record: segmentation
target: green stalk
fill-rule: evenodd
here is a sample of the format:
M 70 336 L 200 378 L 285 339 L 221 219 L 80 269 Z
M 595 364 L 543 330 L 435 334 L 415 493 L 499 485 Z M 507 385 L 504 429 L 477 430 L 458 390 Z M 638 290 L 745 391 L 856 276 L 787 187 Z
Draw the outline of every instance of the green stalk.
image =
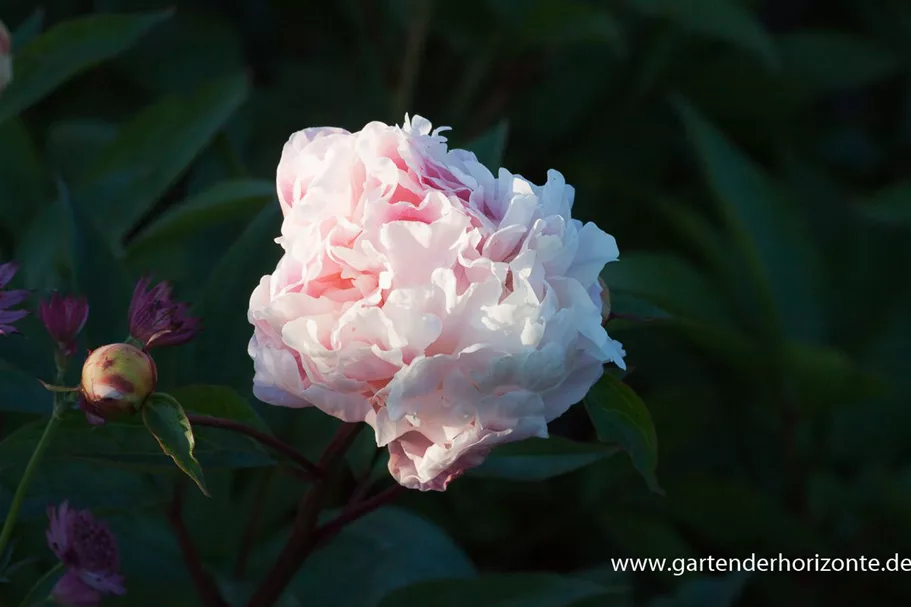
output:
M 65 395 L 54 392 L 54 405 L 52 414 L 46 425 L 44 430 L 27 465 L 11 502 L 10 509 L 0 532 L 0 555 L 4 554 L 10 540 L 22 504 L 26 496 L 31 479 L 50 443 L 50 437 L 61 419 L 65 406 Z M 62 382 L 62 368 L 58 372 L 57 383 Z
M 20 604 L 20 607 L 35 607 L 46 602 L 56 583 L 62 575 L 64 571 L 64 566 L 62 562 L 58 562 L 54 567 L 43 575 L 35 584 Z

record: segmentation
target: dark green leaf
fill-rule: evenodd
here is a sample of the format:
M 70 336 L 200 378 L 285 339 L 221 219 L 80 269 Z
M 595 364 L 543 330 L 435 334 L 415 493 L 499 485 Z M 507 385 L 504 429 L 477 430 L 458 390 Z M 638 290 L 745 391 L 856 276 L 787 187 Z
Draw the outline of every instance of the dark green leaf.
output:
M 172 391 L 172 395 L 183 406 L 186 411 L 233 420 L 269 433 L 269 428 L 247 401 L 230 387 L 213 385 L 191 385 Z
M 16 237 L 26 230 L 45 203 L 50 190 L 50 180 L 40 161 L 37 150 L 28 132 L 20 120 L 10 120 L 0 125 L 0 231 L 7 230 Z
M 286 596 L 303 604 L 325 605 L 334 604 L 350 607 L 375 607 L 391 591 L 422 581 L 446 577 L 462 579 L 474 576 L 474 568 L 470 561 L 448 537 L 436 526 L 411 513 L 397 508 L 387 507 L 358 520 L 346 528 L 331 542 L 314 553 L 292 583 Z M 262 561 L 257 554 L 250 562 L 272 563 L 271 553 Z M 270 553 L 280 547 L 278 543 L 269 549 Z M 352 584 L 351 579 L 358 579 L 358 584 Z
M 911 183 L 900 183 L 880 190 L 860 204 L 858 209 L 862 215 L 878 223 L 906 227 L 911 225 Z
M 121 128 L 116 138 L 100 154 L 86 178 L 75 190 L 74 196 L 79 200 L 84 200 L 96 221 L 103 223 L 109 242 L 118 242 L 150 209 L 209 143 L 247 96 L 248 84 L 245 76 L 233 76 L 205 86 L 187 98 L 171 96 L 148 108 Z
M 822 89 L 839 89 L 865 86 L 895 74 L 902 67 L 898 57 L 866 39 L 835 31 L 803 29 L 786 35 L 780 41 L 781 53 L 788 70 L 808 82 Z
M 273 204 L 263 209 L 235 243 L 224 255 L 220 263 L 211 274 L 202 294 L 201 315 L 207 324 L 220 327 L 219 331 L 203 331 L 195 341 L 198 380 L 229 385 L 238 389 L 248 390 L 254 373 L 246 349 L 253 329 L 245 321 L 250 294 L 262 276 L 273 272 L 282 250 L 274 241 L 279 232 L 281 215 L 279 205 Z
M 171 457 L 177 466 L 194 481 L 202 492 L 207 495 L 202 469 L 194 454 L 195 442 L 192 428 L 180 403 L 172 397 L 156 392 L 142 406 L 142 416 L 144 424 L 158 442 L 164 453 Z
M 44 26 L 45 12 L 43 8 L 37 8 L 28 18 L 17 27 L 13 33 L 12 49 L 14 55 L 29 44 L 35 38 L 40 34 Z
M 53 123 L 48 130 L 46 152 L 48 162 L 56 174 L 68 183 L 74 183 L 83 178 L 86 171 L 97 158 L 99 153 L 117 137 L 117 125 L 101 121 L 75 120 Z
M 606 44 L 621 53 L 624 49 L 623 33 L 618 23 L 610 13 L 600 8 L 570 0 L 555 2 L 548 0 L 541 0 L 534 3 L 523 21 L 522 34 L 528 42 L 537 45 L 544 43 L 555 44 L 589 43 Z
M 502 164 L 503 156 L 505 149 L 509 130 L 507 121 L 503 120 L 474 140 L 466 145 L 466 149 L 475 153 L 479 161 L 483 164 L 495 175 Z
M 761 297 L 766 305 L 770 325 L 764 330 L 774 332 L 767 338 L 774 339 L 776 325 L 782 325 L 786 334 L 799 339 L 819 338 L 823 325 L 820 297 L 820 273 L 818 253 L 791 196 L 737 149 L 719 130 L 703 118 L 693 107 L 680 99 L 675 104 L 699 156 L 706 178 L 718 201 L 720 209 L 747 260 Z
M 634 465 L 643 476 L 651 489 L 659 493 L 663 493 L 658 484 L 655 474 L 657 463 L 657 439 L 650 413 L 645 405 L 635 392 L 620 380 L 609 374 L 604 374 L 597 384 L 591 389 L 584 402 L 595 427 L 599 440 L 618 445 L 628 452 Z
M 38 37 L 15 55 L 13 68 L 15 77 L 0 99 L 0 123 L 32 105 L 74 76 L 118 54 L 128 48 L 147 32 L 170 15 L 170 11 L 125 15 L 95 15 L 61 23 Z
M 615 453 L 617 449 L 605 445 L 580 443 L 559 437 L 551 437 L 547 439 L 533 438 L 518 442 L 497 447 L 480 467 L 472 470 L 469 474 L 476 477 L 523 481 L 541 481 L 580 469 Z
M 734 0 L 626 0 L 636 9 L 651 16 L 671 19 L 682 27 L 705 36 L 721 40 L 740 47 L 756 55 L 768 67 L 773 68 L 778 66 L 778 58 L 774 42 L 759 22 L 741 3 Z
M 143 231 L 130 245 L 130 253 L 150 247 L 161 246 L 174 239 L 208 226 L 213 223 L 256 214 L 268 203 L 275 202 L 276 194 L 274 182 L 261 180 L 242 180 L 220 182 L 200 194 L 189 199 L 175 207 Z
M 103 236 L 91 221 L 77 201 L 70 199 L 64 185 L 59 182 L 62 205 L 66 210 L 71 228 L 71 264 L 77 292 L 86 295 L 90 305 L 90 312 L 84 331 L 88 343 L 95 346 L 103 344 L 122 341 L 127 333 L 127 319 L 129 302 L 132 291 L 127 275 Z
M 381 607 L 423 607 L 429 605 L 436 607 L 460 607 L 467 605 L 494 607 L 567 607 L 584 598 L 603 595 L 605 607 L 611 607 L 610 597 L 604 587 L 585 580 L 542 573 L 512 573 L 508 574 L 489 574 L 470 580 L 443 580 L 423 582 L 395 591 L 380 603 Z
M 49 414 L 52 407 L 52 394 L 43 388 L 37 378 L 0 360 L 0 411 L 10 411 L 26 413 L 32 413 Z
M 750 574 L 745 572 L 737 572 L 721 577 L 703 577 L 686 581 L 678 590 L 673 597 L 666 597 L 655 599 L 649 603 L 649 607 L 735 607 Z
M 65 571 L 62 561 L 56 565 L 38 580 L 30 590 L 26 596 L 20 603 L 20 607 L 36 607 L 40 605 L 44 605 L 51 593 L 55 585 Z

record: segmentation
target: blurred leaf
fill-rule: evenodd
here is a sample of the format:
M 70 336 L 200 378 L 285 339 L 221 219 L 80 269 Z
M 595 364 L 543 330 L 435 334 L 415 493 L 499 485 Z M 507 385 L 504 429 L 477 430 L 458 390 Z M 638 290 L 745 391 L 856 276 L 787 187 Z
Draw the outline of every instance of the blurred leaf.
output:
M 248 84 L 245 76 L 233 76 L 202 87 L 187 98 L 168 97 L 148 108 L 121 128 L 115 140 L 100 154 L 85 180 L 79 183 L 74 195 L 79 200 L 85 200 L 96 220 L 103 223 L 108 242 L 118 242 L 153 206 L 222 127 L 244 100 L 248 92 Z
M 202 468 L 194 455 L 195 441 L 192 428 L 180 403 L 172 397 L 157 392 L 149 397 L 142 407 L 142 416 L 144 424 L 158 442 L 161 448 L 187 476 L 193 480 L 204 494 L 209 495 L 205 485 Z
M 169 210 L 159 219 L 143 230 L 130 246 L 131 252 L 149 247 L 165 246 L 167 242 L 217 222 L 257 213 L 269 202 L 274 202 L 276 197 L 276 189 L 273 181 L 242 179 L 221 182 Z
M 508 135 L 508 121 L 502 120 L 493 127 L 477 138 L 465 146 L 468 150 L 473 152 L 481 163 L 486 167 L 495 175 L 502 164 L 505 149 Z
M 126 274 L 103 237 L 76 201 L 70 200 L 66 187 L 62 182 L 58 182 L 62 204 L 67 212 L 71 228 L 71 266 L 75 281 L 75 290 L 87 297 L 90 307 L 90 312 L 84 331 L 87 341 L 94 346 L 122 341 L 127 333 L 127 319 L 131 287 Z
M 48 129 L 46 151 L 48 162 L 55 172 L 67 183 L 75 183 L 82 178 L 100 152 L 117 137 L 117 125 L 95 120 L 73 120 L 53 123 Z
M 759 21 L 740 3 L 735 0 L 626 0 L 629 4 L 638 10 L 650 16 L 671 19 L 682 27 L 702 35 L 724 41 L 740 47 L 756 55 L 767 68 L 778 68 L 779 61 L 774 42 L 764 29 Z
M 122 52 L 137 41 L 147 32 L 170 15 L 172 11 L 162 11 L 127 15 L 95 15 L 64 22 L 43 33 L 14 56 L 14 79 L 0 99 L 0 123 L 26 109 L 72 77 Z
M 860 213 L 864 216 L 877 223 L 906 227 L 911 226 L 911 183 L 900 183 L 885 188 L 877 192 L 857 207 Z
M 745 572 L 737 572 L 723 576 L 709 577 L 705 576 L 684 582 L 673 597 L 664 597 L 655 599 L 649 603 L 649 607 L 735 607 L 750 574 Z
M 40 211 L 24 231 L 18 235 L 15 256 L 22 261 L 22 271 L 28 288 L 43 291 L 59 289 L 69 284 L 71 275 L 69 243 L 71 239 L 72 225 L 62 199 L 59 196 L 50 200 Z
M 27 45 L 40 34 L 44 26 L 45 12 L 43 8 L 36 8 L 30 16 L 16 28 L 12 35 L 12 50 L 14 55 Z
M 842 352 L 835 349 L 793 342 L 789 342 L 785 348 L 786 365 L 790 370 L 790 377 L 795 381 L 799 394 L 799 399 L 803 406 L 814 406 L 824 410 L 830 409 L 832 405 L 840 403 L 851 404 L 875 396 L 882 391 L 877 378 L 865 372 L 853 361 Z
M 195 341 L 198 380 L 226 384 L 239 389 L 250 389 L 253 372 L 246 350 L 252 331 L 246 317 L 250 294 L 263 275 L 272 273 L 282 250 L 273 240 L 278 235 L 281 214 L 279 204 L 273 204 L 264 208 L 225 255 L 209 277 L 201 297 L 201 314 L 206 323 L 221 329 L 201 332 Z
M 101 427 L 90 426 L 81 412 L 66 413 L 55 432 L 42 465 L 49 467 L 60 465 L 60 460 L 68 458 L 89 462 L 96 466 L 103 464 L 157 472 L 174 470 L 174 463 L 163 454 L 160 447 L 139 419 L 106 423 Z M 194 433 L 195 443 L 194 454 L 203 466 L 217 468 L 258 467 L 271 465 L 274 461 L 247 437 L 216 429 L 202 428 Z M 27 462 L 46 422 L 39 420 L 21 426 L 0 443 L 0 470 L 21 466 Z
M 7 230 L 18 240 L 47 201 L 49 177 L 41 163 L 36 147 L 24 125 L 18 120 L 9 120 L 0 125 L 0 231 Z
M 44 389 L 35 377 L 0 360 L 0 411 L 10 411 L 26 413 L 32 413 L 49 414 L 52 407 L 52 396 L 50 392 Z
M 835 31 L 803 29 L 783 36 L 780 41 L 781 54 L 788 69 L 806 81 L 820 88 L 829 89 L 854 88 L 867 85 L 895 74 L 901 67 L 896 56 L 866 39 Z
M 657 464 L 657 439 L 650 413 L 645 405 L 635 392 L 620 380 L 606 372 L 585 398 L 585 405 L 597 432 L 598 439 L 604 442 L 617 444 L 628 452 L 635 467 L 642 475 L 651 489 L 660 494 L 664 494 L 658 484 L 655 472 Z
M 461 607 L 468 605 L 492 607 L 567 607 L 584 598 L 603 595 L 601 605 L 609 607 L 613 604 L 605 588 L 597 584 L 580 579 L 544 573 L 518 573 L 496 574 L 491 573 L 469 580 L 443 580 L 423 582 L 394 591 L 380 603 L 380 607 L 424 607 L 430 605 L 437 607 Z
M 180 388 L 171 392 L 172 396 L 188 411 L 237 421 L 264 432 L 271 433 L 269 428 L 247 401 L 230 387 L 213 385 L 192 385 Z
M 678 98 L 675 104 L 700 159 L 706 178 L 718 201 L 721 213 L 735 236 L 748 261 L 770 318 L 759 322 L 773 326 L 781 323 L 787 335 L 795 338 L 811 340 L 819 337 L 823 327 L 822 308 L 819 300 L 821 271 L 816 251 L 791 196 L 770 179 L 749 159 L 733 146 L 723 134 L 701 116 L 692 106 Z M 774 334 L 765 337 L 776 339 Z M 774 330 L 767 326 L 766 331 Z
M 400 509 L 388 507 L 363 517 L 344 529 L 334 540 L 314 553 L 292 583 L 286 595 L 306 604 L 322 605 L 335 604 L 351 607 L 375 607 L 391 591 L 422 581 L 443 578 L 471 578 L 476 574 L 470 561 L 439 528 L 415 515 Z M 270 563 L 272 559 L 263 560 L 257 559 L 250 562 Z M 358 584 L 352 584 L 351 579 L 358 579 Z
M 656 305 L 632 295 L 621 291 L 610 295 L 611 313 L 620 316 L 630 317 L 640 320 L 668 319 L 672 316 L 666 311 Z
M 533 438 L 496 447 L 480 466 L 470 471 L 469 476 L 520 481 L 540 481 L 577 470 L 616 453 L 616 448 L 598 444 L 579 443 L 560 437 L 555 436 L 545 439 Z
M 524 38 L 535 45 L 546 43 L 552 44 L 593 43 L 600 43 L 608 45 L 616 52 L 624 52 L 624 37 L 619 25 L 610 13 L 599 7 L 572 0 L 557 2 L 550 0 L 537 0 L 526 14 L 522 24 L 521 32 Z
M 33 607 L 46 604 L 51 593 L 58 581 L 66 571 L 62 562 L 56 565 L 40 578 L 38 582 L 33 586 L 24 599 L 20 602 L 20 607 Z
M 602 272 L 602 277 L 610 290 L 612 300 L 624 294 L 649 302 L 665 310 L 671 314 L 702 321 L 718 326 L 735 326 L 730 313 L 718 290 L 698 270 L 682 258 L 667 253 L 633 252 L 623 254 L 619 261 L 607 264 Z

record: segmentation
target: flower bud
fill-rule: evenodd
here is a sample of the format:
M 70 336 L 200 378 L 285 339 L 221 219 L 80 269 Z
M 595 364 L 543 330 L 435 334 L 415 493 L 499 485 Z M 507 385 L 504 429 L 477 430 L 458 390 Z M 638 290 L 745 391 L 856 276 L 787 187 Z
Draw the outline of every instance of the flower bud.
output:
M 84 408 L 87 416 L 104 419 L 109 419 L 117 415 L 136 412 L 155 389 L 157 381 L 157 370 L 154 361 L 146 352 L 129 344 L 119 343 L 104 346 L 91 352 L 84 364 L 80 389 Z

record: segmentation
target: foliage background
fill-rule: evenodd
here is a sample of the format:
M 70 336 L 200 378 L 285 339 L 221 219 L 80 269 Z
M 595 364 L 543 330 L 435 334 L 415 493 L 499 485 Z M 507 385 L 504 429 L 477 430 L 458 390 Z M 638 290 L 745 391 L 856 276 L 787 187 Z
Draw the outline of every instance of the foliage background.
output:
M 405 110 L 453 127 L 450 141 L 540 183 L 556 167 L 577 189 L 575 213 L 617 236 L 622 259 L 605 270 L 617 311 L 655 318 L 649 322 L 611 321 L 612 334 L 626 345 L 633 370 L 626 379 L 649 404 L 659 439 L 658 478 L 667 496 L 651 493 L 625 457 L 561 445 L 527 456 L 508 454 L 440 494 L 411 494 L 345 533 L 301 572 L 283 604 L 383 606 L 454 604 L 596 605 L 699 606 L 907 605 L 911 588 L 904 574 L 626 575 L 611 571 L 610 557 L 790 556 L 911 557 L 911 410 L 911 292 L 907 278 L 911 259 L 911 4 L 900 0 L 737 0 L 488 1 L 119 0 L 2 0 L 0 16 L 14 32 L 15 82 L 0 99 L 0 259 L 18 258 L 24 265 L 16 286 L 76 289 L 92 298 L 87 344 L 123 338 L 130 285 L 143 271 L 172 280 L 203 316 L 207 330 L 193 345 L 162 354 L 161 383 L 192 408 L 261 416 L 277 434 L 316 456 L 334 423 L 317 414 L 264 408 L 252 401 L 245 315 L 250 290 L 278 259 L 274 171 L 284 141 L 294 130 L 322 124 L 357 130 L 371 119 L 400 124 Z M 197 602 L 162 513 L 170 492 L 170 467 L 127 426 L 94 433 L 77 418 L 56 442 L 25 507 L 29 530 L 18 550 L 39 556 L 0 588 L 0 602 L 21 594 L 51 561 L 43 543 L 44 505 L 67 498 L 108 518 L 119 534 L 131 592 L 123 605 L 193 605 Z M 185 512 L 206 560 L 227 592 L 241 595 L 275 553 L 301 485 L 251 444 L 213 431 L 201 437 L 201 459 L 218 505 L 190 492 Z M 0 433 L 0 505 L 8 502 L 34 435 L 29 424 L 49 409 L 50 397 L 27 378 L 53 374 L 49 346 L 35 318 L 21 324 L 28 337 L 0 341 Z M 461 578 L 516 571 L 558 574 L 414 588 L 389 595 L 392 589 L 440 577 Z M 584 411 L 577 407 L 552 425 L 554 433 L 580 441 L 595 439 Z M 246 574 L 231 575 L 251 511 L 262 521 Z M 59 24 L 101 13 L 132 14 L 70 28 Z M 368 440 L 350 461 L 354 473 L 370 466 Z M 587 599 L 593 588 L 619 590 L 611 599 Z

